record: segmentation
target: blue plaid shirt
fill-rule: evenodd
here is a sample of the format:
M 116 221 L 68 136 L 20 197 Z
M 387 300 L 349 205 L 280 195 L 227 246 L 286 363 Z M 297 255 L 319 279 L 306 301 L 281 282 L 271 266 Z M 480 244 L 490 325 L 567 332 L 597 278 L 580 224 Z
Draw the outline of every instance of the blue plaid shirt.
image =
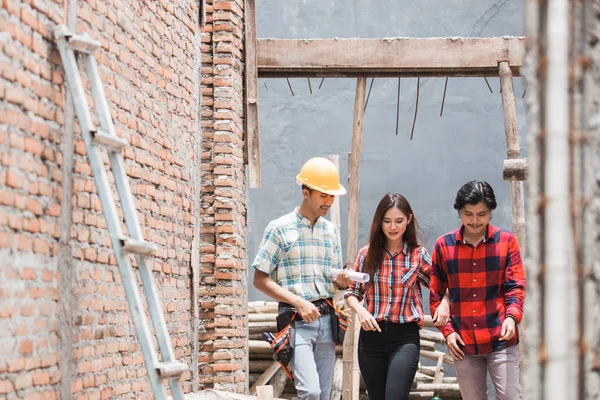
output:
M 312 228 L 309 219 L 301 215 L 297 208 L 292 212 L 268 224 L 257 255 L 252 265 L 257 270 L 269 274 L 272 279 L 281 286 L 296 295 L 309 301 L 333 297 L 336 290 L 330 277 L 331 268 L 343 269 L 343 262 L 339 235 L 335 226 L 329 221 L 320 216 Z

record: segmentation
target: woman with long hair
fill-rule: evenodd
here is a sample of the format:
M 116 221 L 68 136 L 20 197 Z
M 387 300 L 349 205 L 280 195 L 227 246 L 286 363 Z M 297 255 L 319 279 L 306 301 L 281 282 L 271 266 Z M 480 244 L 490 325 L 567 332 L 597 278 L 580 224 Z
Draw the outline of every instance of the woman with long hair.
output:
M 362 329 L 359 336 L 358 353 L 359 367 L 365 383 L 370 400 L 407 400 L 418 365 L 420 348 L 419 331 L 424 325 L 421 285 L 429 287 L 429 280 L 432 269 L 430 255 L 419 242 L 418 237 L 421 231 L 410 205 L 405 197 L 397 193 L 388 193 L 381 199 L 373 217 L 368 244 L 359 250 L 353 270 L 370 274 L 369 283 L 352 283 L 345 295 L 347 303 L 355 312 Z M 445 323 L 449 315 L 449 309 L 442 307 L 437 314 L 440 323 Z

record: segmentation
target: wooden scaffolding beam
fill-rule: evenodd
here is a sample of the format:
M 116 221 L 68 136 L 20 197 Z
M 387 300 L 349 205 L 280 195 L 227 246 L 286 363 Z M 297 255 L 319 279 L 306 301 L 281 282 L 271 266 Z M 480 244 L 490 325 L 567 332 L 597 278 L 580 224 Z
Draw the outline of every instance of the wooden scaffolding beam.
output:
M 348 158 L 348 177 L 349 181 L 348 190 L 348 229 L 347 252 L 347 261 L 353 263 L 358 251 L 358 226 L 359 208 L 360 164 L 362 145 L 364 118 L 364 107 L 366 91 L 366 78 L 360 76 L 357 80 L 354 108 L 354 114 L 351 151 Z M 359 395 L 360 373 L 357 356 L 357 349 L 358 335 L 360 331 L 360 324 L 356 315 L 352 313 L 350 323 L 346 332 L 343 348 L 343 370 L 342 399 L 348 399 L 357 400 Z
M 257 50 L 255 0 L 245 0 L 245 19 L 246 23 L 245 34 L 245 112 L 245 154 L 248 167 L 249 188 L 258 188 L 262 187 L 260 148 L 258 116 L 258 93 Z
M 454 77 L 477 76 L 499 76 L 498 65 L 504 61 L 509 64 L 513 76 L 519 76 L 525 53 L 524 37 L 474 38 L 401 38 L 358 39 L 259 39 L 257 45 L 257 61 L 258 77 L 263 78 L 302 77 L 420 77 L 433 76 Z
M 499 65 L 499 72 L 502 91 L 502 103 L 504 115 L 505 132 L 507 145 L 507 155 L 509 159 L 515 160 L 520 158 L 520 148 L 516 107 L 515 103 L 513 85 L 513 77 L 508 62 L 501 62 Z M 510 184 L 512 207 L 512 215 L 513 229 L 518 239 L 520 245 L 522 258 L 524 258 L 526 250 L 525 221 L 523 182 L 516 180 L 510 180 Z

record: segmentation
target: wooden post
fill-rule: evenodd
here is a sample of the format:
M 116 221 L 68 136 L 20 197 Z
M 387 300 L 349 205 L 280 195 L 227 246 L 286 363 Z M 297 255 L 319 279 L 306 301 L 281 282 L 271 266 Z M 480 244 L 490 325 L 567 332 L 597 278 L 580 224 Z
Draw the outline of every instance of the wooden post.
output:
M 335 225 L 337 229 L 339 234 L 341 235 L 341 227 L 340 206 L 340 202 L 337 196 L 330 208 L 330 221 Z M 328 158 L 335 166 L 339 173 L 339 154 L 329 154 Z M 338 290 L 334 296 L 334 305 L 345 301 L 343 298 L 344 292 L 343 290 Z M 331 400 L 340 400 L 333 397 L 332 396 Z M 339 393 L 341 397 L 341 387 L 340 388 Z M 341 386 L 341 381 L 339 385 Z
M 249 181 L 250 188 L 260 188 L 262 184 L 261 177 L 260 142 L 259 137 L 258 104 L 257 105 L 258 92 L 257 48 L 256 23 L 255 0 L 245 0 L 245 87 L 246 91 L 245 96 L 245 141 Z
M 340 208 L 339 199 L 336 197 L 330 208 L 330 220 L 337 228 L 339 234 L 341 231 L 341 227 Z M 339 154 L 328 154 L 328 158 L 336 167 L 339 173 Z
M 516 159 L 520 157 L 520 151 L 518 127 L 513 85 L 512 73 L 508 62 L 499 62 L 499 71 L 502 94 L 502 102 L 504 117 L 505 130 L 507 145 L 507 155 L 509 159 Z M 510 183 L 512 206 L 512 213 L 513 229 L 517 236 L 520 246 L 522 256 L 524 259 L 526 250 L 525 221 L 525 215 L 523 185 L 522 181 L 515 181 L 511 180 Z
M 349 155 L 349 171 L 348 208 L 349 212 L 348 223 L 347 260 L 353 263 L 358 250 L 358 218 L 359 196 L 360 162 L 362 146 L 364 107 L 366 88 L 366 78 L 360 76 L 357 81 L 354 110 L 354 119 L 351 151 Z M 357 400 L 359 396 L 360 374 L 357 357 L 357 342 L 360 326 L 354 313 L 351 314 L 352 321 L 346 333 L 343 349 L 343 400 Z

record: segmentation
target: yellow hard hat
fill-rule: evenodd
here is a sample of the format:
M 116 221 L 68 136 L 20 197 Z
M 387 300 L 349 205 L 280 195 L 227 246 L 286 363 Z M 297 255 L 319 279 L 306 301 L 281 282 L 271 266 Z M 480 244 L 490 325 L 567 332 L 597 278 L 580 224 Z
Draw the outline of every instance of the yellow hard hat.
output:
M 346 190 L 339 182 L 339 174 L 337 169 L 331 161 L 325 158 L 320 157 L 316 157 L 308 160 L 303 166 L 296 178 L 297 183 L 301 185 L 305 185 L 315 190 L 332 195 L 342 195 L 346 194 Z

